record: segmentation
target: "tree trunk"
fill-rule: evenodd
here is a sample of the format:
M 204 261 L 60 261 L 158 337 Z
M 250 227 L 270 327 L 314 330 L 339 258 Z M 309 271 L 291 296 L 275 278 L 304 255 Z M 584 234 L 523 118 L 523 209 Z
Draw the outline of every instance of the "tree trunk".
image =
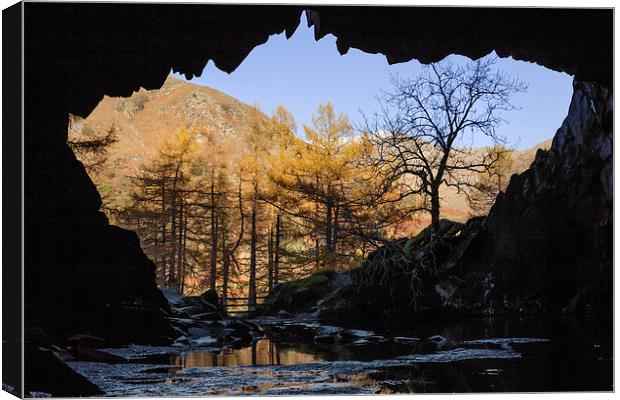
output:
M 182 269 L 181 267 L 180 286 L 180 294 L 183 295 L 186 270 L 186 261 L 187 239 L 187 216 L 186 212 L 184 213 L 183 224 L 182 236 L 183 238 L 182 242 L 181 255 L 181 261 Z
M 161 234 L 162 238 L 161 242 L 161 246 L 158 250 L 161 252 L 162 274 L 162 282 L 166 282 L 167 268 L 165 253 L 166 243 L 166 228 L 167 224 L 166 213 L 166 202 L 165 183 L 165 179 L 162 179 L 161 192 L 162 203 L 161 214 Z
M 176 176 L 173 185 L 172 195 L 171 202 L 171 236 L 170 240 L 171 244 L 170 265 L 169 286 L 174 286 L 176 279 L 176 226 L 177 211 L 176 208 L 177 195 L 176 190 Z
M 215 198 L 214 183 L 214 173 L 212 170 L 211 177 L 211 246 L 210 265 L 210 278 L 209 285 L 211 290 L 215 290 L 216 286 L 217 270 L 216 263 L 217 265 L 217 223 Z
M 432 217 L 431 228 L 432 234 L 435 238 L 439 232 L 440 223 L 440 211 L 439 192 L 439 188 L 434 186 L 431 190 L 432 194 L 431 195 L 431 219 Z
M 256 222 L 256 199 L 252 205 L 251 218 L 251 238 L 250 261 L 249 284 L 249 293 L 248 297 L 249 311 L 254 311 L 256 304 L 256 249 L 257 245 Z
M 274 255 L 274 285 L 278 284 L 279 280 L 279 259 L 280 239 L 280 235 L 281 215 L 279 211 L 276 217 L 276 230 L 275 234 Z
M 315 231 L 313 233 L 315 237 L 315 254 L 316 258 L 315 265 L 315 269 L 318 270 L 320 269 L 321 256 L 320 251 L 320 244 L 321 232 L 320 234 L 321 228 L 318 222 L 320 219 L 319 205 L 317 201 L 315 206 L 315 210 L 316 222 L 314 227 Z
M 274 234 L 273 227 L 271 224 L 269 229 L 268 246 L 268 290 L 270 294 L 273 288 L 273 254 L 274 256 L 273 248 L 273 244 L 274 240 L 273 236 Z
M 182 164 L 182 160 L 178 160 L 176 167 L 173 182 L 171 205 L 171 241 L 172 251 L 170 257 L 170 279 L 169 283 L 173 288 L 176 283 L 176 277 L 175 275 L 176 271 L 175 261 L 176 263 L 177 251 L 176 232 L 177 194 L 178 196 L 177 189 L 180 169 Z
M 326 204 L 326 229 L 325 233 L 326 251 L 327 254 L 326 261 L 330 260 L 332 249 L 332 206 L 331 199 L 329 199 Z
M 339 210 L 340 208 L 338 204 L 336 204 L 334 211 L 333 231 L 332 236 L 332 252 L 334 256 L 337 254 L 338 246 L 339 223 L 338 218 L 339 220 Z
M 222 294 L 222 305 L 225 306 L 227 302 L 228 290 L 228 284 L 230 261 L 230 256 L 228 248 L 228 245 L 226 241 L 226 236 L 224 233 L 222 236 L 223 266 L 222 271 L 222 290 L 221 288 Z
M 183 261 L 183 241 L 184 219 L 184 209 L 183 198 L 181 195 L 179 198 L 179 225 L 178 248 L 178 271 L 177 275 L 178 279 L 177 288 L 180 294 L 181 292 L 184 266 Z
M 321 259 L 320 254 L 320 243 L 318 237 L 315 240 L 315 255 L 316 259 L 315 264 L 315 269 L 318 271 L 320 268 L 320 263 Z

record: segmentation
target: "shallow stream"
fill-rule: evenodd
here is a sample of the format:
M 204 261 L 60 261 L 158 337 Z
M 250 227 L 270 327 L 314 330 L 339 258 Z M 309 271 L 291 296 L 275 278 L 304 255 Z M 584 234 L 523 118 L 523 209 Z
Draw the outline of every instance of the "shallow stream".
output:
M 266 331 L 266 336 L 248 347 L 233 349 L 130 346 L 104 350 L 124 357 L 129 361 L 122 363 L 68 362 L 70 366 L 96 384 L 110 396 L 189 396 L 255 394 L 270 395 L 311 394 L 354 394 L 430 392 L 439 393 L 456 392 L 613 391 L 613 341 L 611 319 L 593 318 L 514 318 L 490 317 L 418 324 L 413 328 L 354 331 L 360 338 L 350 343 L 317 344 L 288 333 L 312 329 L 330 330 L 334 327 L 319 324 L 315 321 L 297 321 L 272 319 L 254 320 Z M 370 335 L 381 340 L 370 341 Z

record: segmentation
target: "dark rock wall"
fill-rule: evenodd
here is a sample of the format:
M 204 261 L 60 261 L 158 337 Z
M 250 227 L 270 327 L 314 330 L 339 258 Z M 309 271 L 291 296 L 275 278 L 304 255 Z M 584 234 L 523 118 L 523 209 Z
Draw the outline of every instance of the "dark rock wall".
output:
M 130 342 L 161 343 L 170 332 L 162 314 L 169 306 L 155 283 L 155 266 L 142 252 L 137 235 L 133 232 L 109 225 L 106 216 L 98 211 L 101 203 L 100 197 L 82 165 L 65 144 L 43 149 L 27 148 L 25 174 L 25 324 L 27 333 L 34 327 L 42 328 L 57 340 L 76 333 L 88 333 L 103 337 L 112 342 Z
M 464 262 L 470 269 L 494 270 L 498 284 L 498 291 L 510 308 L 547 312 L 612 312 L 613 200 L 612 152 L 613 148 L 613 96 L 608 90 L 591 83 L 575 82 L 573 95 L 568 114 L 547 152 L 539 150 L 530 169 L 519 175 L 513 176 L 505 193 L 499 196 L 488 217 L 482 234 L 477 238 Z
M 337 35 L 340 51 L 354 46 L 369 52 L 382 52 L 392 62 L 416 58 L 425 62 L 437 60 L 453 52 L 477 58 L 496 48 L 501 56 L 511 56 L 575 74 L 579 80 L 592 80 L 603 86 L 610 85 L 612 73 L 611 52 L 612 10 L 567 10 L 521 9 L 515 10 L 349 7 L 253 6 L 25 3 L 25 10 L 25 271 L 26 327 L 42 326 L 54 334 L 82 331 L 103 335 L 114 341 L 154 341 L 168 330 L 159 310 L 167 304 L 155 286 L 152 263 L 143 255 L 135 234 L 110 226 L 99 210 L 100 198 L 84 169 L 66 145 L 68 112 L 86 117 L 104 95 L 127 96 L 141 86 L 151 90 L 162 85 L 171 68 L 191 76 L 200 74 L 208 59 L 224 70 L 233 71 L 255 46 L 266 41 L 269 35 L 285 31 L 290 36 L 296 29 L 302 9 L 312 8 L 311 21 L 319 37 L 329 32 Z M 589 154 L 576 145 L 570 154 L 559 152 L 546 168 L 581 165 Z M 497 235 L 527 235 L 526 227 L 504 233 L 490 224 L 490 231 Z M 499 214 L 502 207 L 510 210 L 513 201 L 508 198 L 494 212 Z M 567 202 L 566 198 L 548 197 L 548 210 L 558 201 Z M 589 230 L 600 229 L 599 220 L 592 220 Z M 548 215 L 540 215 L 539 224 L 545 224 Z M 561 177 L 557 171 L 544 182 Z M 574 224 L 587 224 L 585 216 Z M 557 225 L 554 232 L 567 233 Z M 575 197 L 573 210 L 582 198 Z M 560 247 L 549 247 L 551 251 L 561 251 Z M 590 204 L 600 204 L 593 196 Z

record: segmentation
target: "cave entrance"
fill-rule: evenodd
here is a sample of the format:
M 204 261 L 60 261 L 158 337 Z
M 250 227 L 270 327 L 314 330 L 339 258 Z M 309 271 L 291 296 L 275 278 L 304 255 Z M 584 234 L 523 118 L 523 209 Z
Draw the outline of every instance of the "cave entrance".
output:
M 346 55 L 339 55 L 335 37 L 329 34 L 316 42 L 303 14 L 295 34 L 287 39 L 284 34 L 270 36 L 268 42 L 255 48 L 235 71 L 228 75 L 209 62 L 200 76 L 189 80 L 172 71 L 160 89 L 135 91 L 130 97 L 105 97 L 87 118 L 71 117 L 68 142 L 87 169 L 102 198 L 102 208 L 111 223 L 138 232 L 143 250 L 156 265 L 159 285 L 186 294 L 199 294 L 210 288 L 224 294 L 231 310 L 242 310 L 268 294 L 277 283 L 318 273 L 356 267 L 382 241 L 370 238 L 370 231 L 356 232 L 352 215 L 357 213 L 382 227 L 372 234 L 381 233 L 386 240 L 416 235 L 432 221 L 426 210 L 412 212 L 388 222 L 386 215 L 369 215 L 371 208 L 353 211 L 346 206 L 362 200 L 353 198 L 368 182 L 359 179 L 370 167 L 363 167 L 360 142 L 369 120 L 382 105 L 381 96 L 394 88 L 394 82 L 410 82 L 425 70 L 417 60 L 389 65 L 383 56 L 350 49 Z M 527 89 L 515 94 L 510 100 L 515 109 L 500 111 L 495 122 L 505 154 L 492 172 L 470 172 L 467 183 L 493 186 L 476 200 L 462 187 L 445 185 L 441 192 L 441 218 L 465 223 L 472 216 L 486 214 L 498 192 L 504 190 L 512 174 L 527 170 L 538 149 L 548 150 L 554 133 L 565 116 L 572 89 L 570 76 L 529 63 L 499 57 L 493 52 L 480 60 L 489 62 L 489 74 L 504 73 L 527 84 Z M 474 130 L 454 145 L 468 156 L 482 160 L 499 144 Z M 475 62 L 466 57 L 451 55 L 439 63 L 452 68 L 466 68 Z M 401 207 L 420 209 L 420 195 L 407 196 Z
M 377 205 L 359 194 L 388 192 L 391 200 L 401 200 L 389 184 L 409 182 L 370 179 L 394 175 L 360 170 L 359 155 L 377 156 L 376 146 L 362 147 L 357 125 L 348 140 L 323 140 L 339 157 L 315 151 L 324 136 L 305 131 L 317 104 L 332 100 L 337 113 L 345 111 L 353 122 L 367 128 L 356 107 L 371 114 L 381 108 L 362 108 L 371 83 L 386 77 L 389 68 L 379 52 L 391 62 L 405 62 L 413 58 L 427 64 L 457 53 L 477 60 L 495 50 L 503 64 L 511 55 L 575 77 L 570 108 L 548 154 L 538 150 L 534 166 L 515 178 L 487 218 L 476 241 L 466 243 L 469 271 L 450 269 L 438 291 L 433 276 L 425 289 L 448 324 L 454 323 L 453 295 L 471 291 L 473 306 L 484 313 L 491 300 L 520 316 L 504 325 L 490 316 L 479 335 L 460 323 L 455 330 L 474 337 L 445 335 L 455 341 L 504 336 L 554 338 L 536 365 L 527 357 L 520 357 L 526 375 L 505 379 L 509 390 L 610 390 L 611 325 L 595 325 L 584 319 L 569 330 L 552 317 L 553 330 L 506 331 L 503 327 L 522 326 L 523 314 L 541 316 L 534 325 L 553 315 L 601 313 L 610 315 L 613 309 L 613 92 L 613 9 L 178 5 L 174 4 L 85 4 L 26 2 L 11 7 L 16 22 L 21 16 L 24 40 L 9 59 L 24 61 L 22 76 L 23 114 L 12 114 L 15 139 L 23 123 L 23 214 L 12 210 L 16 232 L 22 223 L 24 244 L 4 247 L 24 260 L 23 269 L 6 268 L 4 291 L 23 290 L 4 304 L 15 308 L 5 324 L 8 371 L 15 374 L 5 388 L 25 386 L 23 394 L 67 396 L 102 394 L 51 356 L 72 347 L 85 360 L 100 359 L 102 353 L 77 347 L 126 344 L 169 345 L 188 316 L 177 305 L 204 302 L 194 297 L 178 299 L 179 292 L 192 295 L 213 286 L 220 293 L 228 286 L 230 300 L 239 295 L 250 309 L 272 287 L 313 296 L 330 281 L 347 286 L 346 274 L 333 271 L 361 265 L 380 238 L 402 250 L 421 249 L 438 232 L 466 242 L 459 225 L 437 221 L 427 233 L 399 240 L 362 229 L 395 215 L 390 202 Z M 297 71 L 277 69 L 291 60 L 284 54 L 278 64 L 265 64 L 247 86 L 250 97 L 213 81 L 191 83 L 167 78 L 171 70 L 199 76 L 207 59 L 231 73 L 256 46 L 278 32 L 294 33 L 304 9 L 319 41 L 303 53 L 312 66 L 310 52 L 325 43 L 348 54 L 295 78 L 291 84 L 265 91 L 256 85 Z M 353 287 L 365 303 L 338 310 L 346 317 L 402 320 L 417 314 L 410 307 L 393 318 L 384 312 L 392 305 L 383 288 Z M 208 103 L 222 115 L 235 115 L 240 108 L 257 117 L 238 134 L 227 117 L 219 124 L 189 125 L 183 118 Z M 521 152 L 534 144 L 525 144 L 533 130 L 549 138 L 565 112 L 546 131 L 533 113 L 518 120 L 534 123 L 534 129 L 518 129 L 509 144 Z M 564 354 L 569 347 L 571 359 L 552 360 L 573 375 L 557 380 L 531 379 L 532 364 L 549 369 L 549 354 Z M 564 76 L 567 94 L 559 105 L 552 89 L 542 91 L 540 107 L 523 105 L 516 94 L 511 99 L 523 110 L 507 113 L 508 126 L 515 126 L 510 116 L 555 105 L 565 111 L 571 84 Z M 107 363 L 109 394 L 145 381 L 143 376 L 126 379 L 127 364 Z M 297 132 L 283 112 L 274 122 L 265 93 L 294 111 Z M 407 132 L 398 124 L 390 131 L 383 122 L 375 127 L 372 145 Z M 252 155 L 264 147 L 263 128 L 281 137 L 260 163 Z M 358 64 L 342 72 L 337 66 L 355 58 L 381 60 L 369 74 Z M 428 338 L 427 342 L 442 345 L 442 326 L 400 339 Z M 165 98 L 185 89 L 184 108 Z M 408 284 L 421 268 L 415 263 L 399 283 Z M 79 156 L 90 169 L 101 168 L 88 177 L 84 165 L 76 160 L 79 145 L 86 152 Z M 99 367 L 88 362 L 93 382 L 103 378 Z M 84 117 L 71 120 L 71 150 L 67 145 L 68 114 Z M 482 365 L 483 372 L 498 372 L 496 359 Z M 169 300 L 178 300 L 173 309 L 156 285 L 154 271 Z M 496 373 L 482 390 L 499 390 Z M 176 122 L 167 127 L 157 118 L 176 114 Z M 293 101 L 307 98 L 311 106 L 301 112 Z M 496 274 L 496 297 L 486 290 L 494 281 L 489 269 Z M 326 81 L 332 85 L 317 98 L 311 98 Z M 432 383 L 420 389 L 455 391 Z M 406 206 L 427 206 L 414 195 Z M 411 297 L 410 285 L 403 289 L 402 305 Z M 278 286 L 276 282 L 305 276 L 291 284 Z M 532 91 L 540 86 L 523 74 Z M 492 348 L 471 350 L 508 350 L 488 341 Z M 104 107 L 115 118 L 99 118 Z M 471 382 L 460 380 L 463 390 L 472 390 Z M 323 394 L 325 375 L 316 375 Z M 18 99 L 19 78 L 11 76 Z M 441 363 L 452 376 L 454 363 Z M 208 291 L 201 300 L 213 301 L 214 293 Z M 241 67 L 251 67 L 255 51 Z M 488 145 L 469 141 L 464 148 Z M 187 161 L 199 152 L 202 162 Z M 6 193 L 20 193 L 18 183 Z M 237 99 L 224 106 L 223 96 Z M 231 79 L 243 79 L 242 68 Z M 126 189 L 116 191 L 116 178 Z M 305 303 L 293 312 L 310 310 Z M 354 102 L 337 97 L 348 93 Z M 206 337 L 196 344 L 211 345 Z M 20 364 L 26 372 L 20 383 Z M 252 106 L 257 99 L 263 112 Z

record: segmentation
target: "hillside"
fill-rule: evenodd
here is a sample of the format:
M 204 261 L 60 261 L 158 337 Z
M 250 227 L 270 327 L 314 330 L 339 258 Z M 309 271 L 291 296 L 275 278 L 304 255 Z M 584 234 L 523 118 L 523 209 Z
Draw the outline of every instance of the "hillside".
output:
M 173 77 L 169 77 L 159 90 L 148 90 L 141 89 L 128 98 L 111 97 L 105 96 L 99 104 L 87 118 L 73 120 L 69 130 L 69 138 L 84 139 L 94 135 L 101 135 L 113 126 L 116 128 L 118 141 L 109 147 L 105 163 L 98 171 L 88 171 L 104 196 L 111 190 L 117 192 L 116 198 L 128 192 L 131 184 L 128 177 L 137 175 L 140 166 L 157 153 L 162 137 L 184 126 L 188 128 L 200 126 L 203 132 L 212 132 L 218 140 L 228 142 L 233 146 L 238 137 L 248 129 L 249 122 L 255 109 L 226 94 L 211 88 L 195 85 Z M 196 141 L 205 147 L 207 138 L 198 132 Z

